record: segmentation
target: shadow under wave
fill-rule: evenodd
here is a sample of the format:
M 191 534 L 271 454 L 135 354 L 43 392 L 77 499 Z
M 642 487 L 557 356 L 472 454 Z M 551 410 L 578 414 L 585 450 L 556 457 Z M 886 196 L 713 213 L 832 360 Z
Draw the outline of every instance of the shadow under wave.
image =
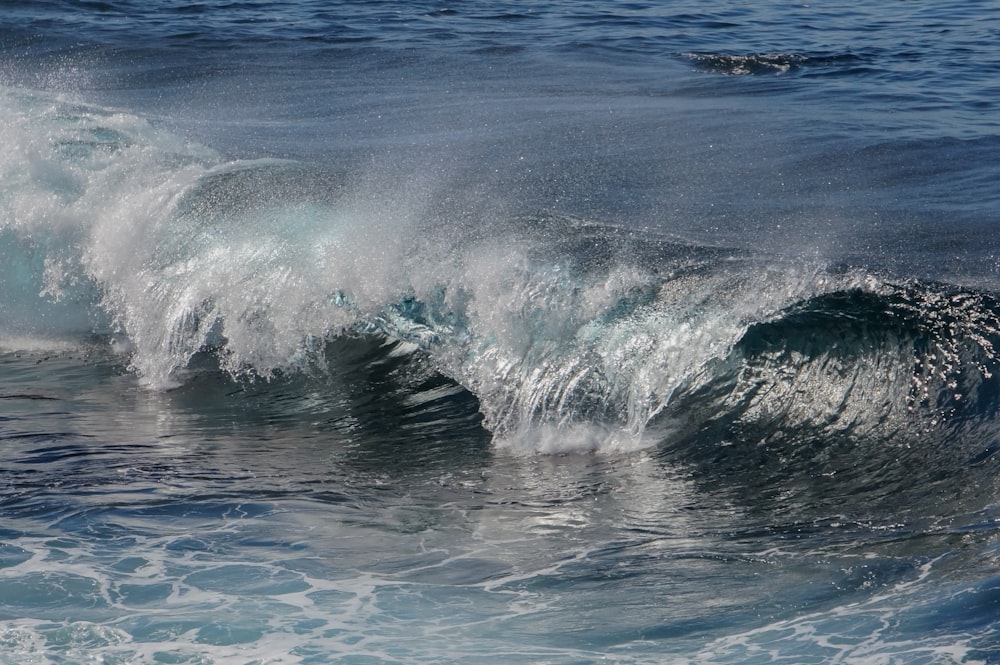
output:
M 394 475 L 462 467 L 489 456 L 491 434 L 483 428 L 478 401 L 473 394 L 436 370 L 429 356 L 411 344 L 375 335 L 347 334 L 329 339 L 307 371 L 278 372 L 266 379 L 247 374 L 235 376 L 221 369 L 213 349 L 206 348 L 188 365 L 185 383 L 163 395 L 173 407 L 196 417 L 204 431 L 222 428 L 230 434 L 234 429 L 249 437 L 260 435 L 328 440 L 342 463 L 360 470 Z

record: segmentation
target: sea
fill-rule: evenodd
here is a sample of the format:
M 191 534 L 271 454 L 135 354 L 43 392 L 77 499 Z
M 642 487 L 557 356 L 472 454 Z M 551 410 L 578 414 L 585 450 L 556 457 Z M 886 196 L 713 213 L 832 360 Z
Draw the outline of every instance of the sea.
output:
M 0 664 L 748 664 L 897 664 L 1000 663 L 1000 121 L 1000 2 L 989 0 L 632 1 L 4 0 L 0 9 Z

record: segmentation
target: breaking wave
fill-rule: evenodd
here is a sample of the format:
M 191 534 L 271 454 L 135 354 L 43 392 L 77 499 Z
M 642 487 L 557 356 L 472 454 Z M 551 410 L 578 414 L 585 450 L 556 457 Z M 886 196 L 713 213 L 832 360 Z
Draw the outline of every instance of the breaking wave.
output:
M 406 393 L 411 404 L 457 399 L 476 408 L 497 445 L 519 450 L 628 450 L 711 431 L 724 441 L 754 441 L 754 455 L 768 450 L 793 463 L 810 439 L 828 438 L 884 446 L 915 442 L 925 430 L 954 431 L 955 456 L 973 464 L 991 458 L 997 402 L 996 357 L 1000 312 L 993 295 L 940 284 L 888 278 L 859 269 L 752 255 L 740 250 L 699 245 L 594 221 L 549 214 L 451 210 L 440 204 L 439 184 L 416 178 L 363 178 L 312 165 L 278 160 L 228 161 L 131 115 L 8 88 L 3 91 L 5 155 L 0 163 L 2 281 L 7 301 L 2 333 L 5 340 L 105 340 L 144 383 L 156 390 L 176 388 L 207 372 L 248 383 L 330 375 L 340 356 L 366 359 L 362 366 L 396 364 L 379 389 Z

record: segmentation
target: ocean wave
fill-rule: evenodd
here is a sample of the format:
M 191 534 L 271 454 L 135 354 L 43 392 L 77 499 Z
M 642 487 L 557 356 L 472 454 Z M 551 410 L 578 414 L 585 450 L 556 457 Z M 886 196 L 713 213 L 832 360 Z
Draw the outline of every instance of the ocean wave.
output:
M 991 294 L 914 281 L 897 281 L 868 272 L 708 246 L 552 213 L 454 216 L 435 202 L 433 186 L 417 178 L 359 176 L 281 160 L 227 161 L 201 146 L 189 144 L 137 117 L 22 91 L 5 90 L 7 154 L 0 166 L 5 208 L 0 238 L 8 312 L 2 333 L 7 337 L 111 339 L 130 368 L 152 390 L 176 388 L 209 371 L 250 382 L 327 372 L 347 339 L 377 340 L 371 363 L 414 353 L 442 379 L 426 394 L 470 395 L 500 448 L 612 450 L 658 445 L 693 432 L 713 431 L 720 440 L 763 441 L 790 460 L 812 440 L 833 437 L 885 446 L 901 437 L 913 442 L 926 430 L 952 430 L 958 459 L 986 459 L 996 410 L 995 353 L 1000 316 Z M 416 389 L 403 402 L 434 401 Z

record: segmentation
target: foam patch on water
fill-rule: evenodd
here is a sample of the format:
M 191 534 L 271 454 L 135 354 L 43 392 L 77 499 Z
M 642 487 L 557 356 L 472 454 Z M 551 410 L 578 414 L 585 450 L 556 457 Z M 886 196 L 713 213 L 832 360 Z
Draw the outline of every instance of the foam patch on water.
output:
M 929 594 L 926 586 L 936 562 L 930 561 L 921 566 L 914 578 L 891 585 L 867 600 L 833 607 L 824 611 L 799 615 L 717 640 L 707 645 L 691 663 L 727 663 L 763 660 L 770 663 L 801 663 L 806 654 L 817 661 L 850 665 L 886 665 L 903 661 L 935 664 L 964 663 L 982 665 L 990 661 L 985 655 L 991 650 L 982 648 L 998 633 L 995 627 L 978 625 L 969 633 L 939 633 L 933 628 L 955 622 L 979 623 L 980 609 L 964 606 L 977 604 L 973 599 L 979 590 L 962 587 L 937 589 Z
M 510 588 L 525 576 L 512 574 L 506 566 L 472 555 L 430 551 L 416 558 L 390 549 L 383 554 L 385 572 L 380 574 L 338 569 L 337 561 L 299 543 L 289 542 L 282 547 L 250 545 L 251 541 L 265 538 L 266 523 L 288 517 L 259 515 L 249 523 L 241 523 L 236 505 L 232 520 L 221 520 L 215 532 L 204 523 L 194 530 L 197 536 L 176 535 L 138 540 L 116 555 L 102 547 L 66 538 L 20 539 L 31 558 L 6 570 L 0 588 L 8 606 L 26 618 L 0 621 L 0 663 L 112 662 L 255 663 L 363 662 L 489 662 L 497 657 L 514 662 L 534 662 L 539 658 L 564 657 L 575 651 L 518 644 L 489 633 L 493 622 L 518 621 L 545 610 L 545 604 Z M 394 540 L 374 531 L 371 539 L 392 548 Z M 594 658 L 597 652 L 576 650 L 575 658 Z M 244 540 L 247 544 L 234 548 L 227 536 Z

